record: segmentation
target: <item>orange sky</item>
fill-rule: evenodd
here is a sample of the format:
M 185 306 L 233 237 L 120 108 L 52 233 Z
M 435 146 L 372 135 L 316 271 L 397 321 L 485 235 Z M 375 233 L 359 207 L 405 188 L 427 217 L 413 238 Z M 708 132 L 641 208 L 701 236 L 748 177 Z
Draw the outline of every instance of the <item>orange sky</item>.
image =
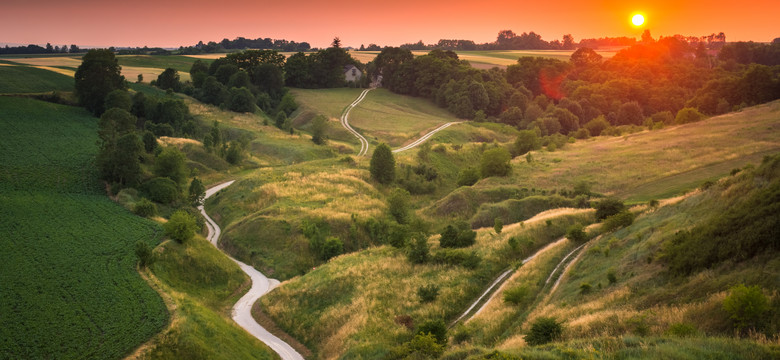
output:
M 241 36 L 248 38 L 266 37 L 309 42 L 312 46 L 321 47 L 329 45 L 334 36 L 340 36 L 343 45 L 357 47 L 363 44 L 396 45 L 421 40 L 426 43 L 434 43 L 441 39 L 469 39 L 479 43 L 494 41 L 499 30 L 510 29 L 518 33 L 534 31 L 547 40 L 560 39 L 563 34 L 571 33 L 575 39 L 610 36 L 638 36 L 647 27 L 654 37 L 678 34 L 699 36 L 721 31 L 726 33 L 728 41 L 748 40 L 766 42 L 780 36 L 780 0 L 740 1 L 712 0 L 708 1 L 660 0 L 653 1 L 611 0 L 580 1 L 562 0 L 527 1 L 399 0 L 264 1 L 214 0 L 133 0 L 118 2 L 107 0 L 0 0 L 0 43 L 75 44 L 83 46 L 164 46 L 194 45 L 198 40 L 213 41 Z M 642 28 L 631 27 L 630 18 L 635 11 L 645 14 L 646 22 Z

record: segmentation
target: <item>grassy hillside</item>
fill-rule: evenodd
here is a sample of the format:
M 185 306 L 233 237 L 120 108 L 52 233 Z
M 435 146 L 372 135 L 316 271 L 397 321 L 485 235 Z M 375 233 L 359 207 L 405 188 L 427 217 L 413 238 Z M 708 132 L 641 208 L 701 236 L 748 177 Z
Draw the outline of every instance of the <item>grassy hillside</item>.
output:
M 591 215 L 567 215 L 552 219 L 549 225 L 543 221 L 506 227 L 500 236 L 488 229 L 480 231 L 474 246 L 453 253 L 472 254 L 481 260 L 472 265 L 454 265 L 441 262 L 446 252 L 438 247 L 437 234 L 428 240 L 433 258 L 427 264 L 415 265 L 406 260 L 405 250 L 387 246 L 377 247 L 335 258 L 305 275 L 286 282 L 278 289 L 260 300 L 265 311 L 286 331 L 301 341 L 314 352 L 316 358 L 383 358 L 396 351 L 398 346 L 412 337 L 412 329 L 427 320 L 440 319 L 451 321 L 502 271 L 514 263 L 561 236 L 572 223 L 589 223 Z M 440 292 L 436 300 L 424 304 L 417 296 L 418 287 L 431 284 L 440 286 Z M 507 244 L 510 237 L 524 238 L 522 247 L 514 250 Z M 454 256 L 451 249 L 448 256 Z
M 157 224 L 133 215 L 106 197 L 91 162 L 97 150 L 97 120 L 84 110 L 27 99 L 0 97 L 0 130 L 6 137 L 0 145 L 0 234 L 5 248 L 0 255 L 0 322 L 5 325 L 0 330 L 0 358 L 120 358 L 163 328 L 168 316 L 160 296 L 145 283 L 135 270 L 134 244 L 138 239 L 154 245 L 159 241 L 161 229 Z
M 54 91 L 74 91 L 74 83 L 73 78 L 47 70 L 26 66 L 16 66 L 10 65 L 6 66 L 0 65 L 0 93 L 12 94 L 35 93 Z
M 174 309 L 173 321 L 168 329 L 158 336 L 137 357 L 145 359 L 278 359 L 278 355 L 265 345 L 234 323 L 230 316 L 232 306 L 250 286 L 250 281 L 237 265 L 199 235 L 184 245 L 169 240 L 156 249 L 157 260 L 151 267 L 156 286 L 170 296 L 169 301 Z
M 197 59 L 192 57 L 184 56 L 142 55 L 118 55 L 117 59 L 120 66 L 163 69 L 172 68 L 182 73 L 186 73 L 188 74 L 192 65 Z M 201 60 L 207 63 L 211 62 L 208 60 Z
M 473 66 L 478 68 L 505 67 L 509 65 L 516 64 L 518 58 L 526 56 L 551 58 L 568 61 L 575 50 L 491 50 L 489 51 L 455 51 L 458 55 L 459 59 L 468 61 Z M 350 55 L 354 58 L 364 63 L 372 61 L 381 52 L 377 51 L 350 51 Z M 610 58 L 620 49 L 607 49 L 595 51 L 605 58 Z M 426 55 L 430 51 L 412 51 L 415 56 Z
M 777 234 L 780 223 L 778 205 L 780 190 L 780 156 L 769 157 L 756 169 L 749 167 L 679 202 L 655 209 L 649 208 L 631 225 L 591 241 L 564 274 L 559 287 L 547 286 L 539 292 L 531 292 L 536 300 L 519 306 L 496 300 L 461 331 L 471 334 L 469 339 L 453 349 L 451 353 L 488 353 L 492 347 L 521 358 L 568 353 L 599 358 L 645 357 L 770 359 L 780 355 L 780 347 L 775 336 L 780 326 L 780 301 L 776 292 L 780 287 Z M 748 341 L 721 338 L 734 335 L 736 323 L 722 305 L 735 284 L 757 285 L 768 299 L 770 309 L 761 315 Z M 543 316 L 552 317 L 564 322 L 562 342 L 536 349 L 529 348 L 523 339 L 534 319 Z M 509 280 L 498 294 L 498 300 L 510 289 L 533 286 L 534 278 L 520 276 Z M 686 248 L 680 247 L 680 232 L 686 228 L 693 234 L 703 234 L 707 241 L 695 240 Z M 700 265 L 687 272 L 682 271 L 678 264 L 685 261 Z M 589 291 L 583 291 L 583 283 L 592 285 Z

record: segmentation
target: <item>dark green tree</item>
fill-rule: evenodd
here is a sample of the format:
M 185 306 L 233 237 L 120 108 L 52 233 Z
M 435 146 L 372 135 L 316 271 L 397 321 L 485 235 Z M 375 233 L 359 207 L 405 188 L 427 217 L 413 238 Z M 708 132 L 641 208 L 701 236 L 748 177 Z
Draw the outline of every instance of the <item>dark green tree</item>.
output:
M 170 146 L 164 148 L 156 158 L 154 168 L 154 174 L 159 177 L 166 177 L 178 184 L 183 184 L 185 181 L 188 174 L 186 166 L 186 158 L 183 153 L 174 147 Z
M 322 115 L 316 115 L 312 121 L 311 129 L 312 133 L 312 141 L 316 144 L 321 145 L 326 142 L 325 133 L 328 127 L 328 121 L 326 117 Z
M 370 171 L 372 178 L 382 184 L 388 184 L 393 182 L 395 178 L 395 159 L 389 146 L 382 142 L 375 150 L 370 161 Z
M 144 149 L 147 153 L 152 153 L 158 145 L 156 136 L 150 131 L 149 132 L 148 130 L 143 133 L 142 138 Z
M 167 68 L 159 75 L 156 82 L 156 86 L 164 90 L 170 89 L 175 91 L 179 91 L 181 86 L 180 77 L 177 70 L 172 68 Z
M 202 205 L 203 201 L 205 197 L 205 193 L 206 189 L 202 182 L 196 177 L 194 177 L 190 184 L 188 191 L 188 199 L 192 205 L 196 207 Z
M 112 179 L 123 185 L 133 185 L 137 183 L 140 178 L 142 171 L 140 164 L 140 157 L 143 152 L 143 143 L 135 133 L 128 133 L 118 138 L 116 150 L 112 157 L 113 171 Z
M 467 167 L 469 168 L 462 169 L 459 174 L 457 181 L 457 186 L 469 186 L 473 185 L 480 180 L 480 173 L 478 169 L 474 167 Z
M 511 169 L 511 155 L 505 148 L 501 147 L 486 150 L 483 154 L 480 163 L 480 171 L 483 178 L 494 176 L 504 176 L 508 175 Z
M 626 209 L 622 201 L 614 198 L 607 198 L 600 201 L 596 204 L 596 213 L 595 215 L 597 220 L 601 220 L 605 219 L 610 216 L 617 214 Z
M 154 253 L 152 248 L 147 243 L 142 240 L 138 240 L 135 245 L 135 253 L 139 261 L 139 267 L 144 268 L 150 265 L 154 262 Z
M 343 243 L 339 238 L 331 237 L 326 240 L 323 245 L 323 252 L 322 256 L 323 260 L 328 260 L 343 253 Z
M 230 88 L 229 94 L 230 93 L 228 101 L 228 108 L 233 111 L 240 112 L 244 112 L 253 113 L 255 110 L 255 104 L 256 100 L 250 90 L 245 87 L 237 88 Z
M 78 68 L 75 74 L 75 88 L 79 103 L 94 114 L 99 115 L 104 112 L 105 99 L 110 92 L 117 89 L 126 89 L 125 79 L 121 74 L 121 69 L 113 52 L 107 49 L 94 49 L 88 51 L 82 58 L 82 63 Z
M 442 319 L 437 319 L 435 320 L 429 320 L 422 323 L 417 329 L 416 334 L 424 335 L 429 334 L 433 335 L 436 339 L 437 343 L 443 346 L 447 344 L 447 327 L 445 323 Z
M 180 243 L 184 243 L 191 239 L 195 234 L 197 230 L 197 222 L 195 218 L 184 210 L 178 210 L 172 214 L 168 222 L 162 225 L 166 236 Z
M 127 111 L 131 111 L 132 105 L 132 101 L 129 92 L 121 89 L 117 89 L 110 92 L 106 97 L 105 105 L 104 107 L 106 110 L 114 108 L 118 108 Z
M 562 323 L 557 322 L 554 318 L 544 317 L 539 317 L 533 322 L 529 333 L 524 338 L 527 343 L 532 346 L 545 344 L 560 338 L 563 332 L 563 328 Z
M 404 189 L 398 188 L 393 189 L 388 197 L 388 209 L 392 217 L 400 224 L 406 224 L 409 216 L 409 209 L 410 193 Z
M 409 261 L 415 264 L 423 264 L 428 260 L 429 256 L 429 246 L 427 240 L 427 236 L 421 233 L 417 233 L 413 235 L 413 240 L 411 248 L 409 249 L 408 256 Z
M 518 156 L 523 155 L 533 150 L 539 149 L 541 146 L 541 142 L 537 135 L 535 131 L 529 130 L 523 130 L 518 132 L 518 135 L 514 143 L 512 154 L 514 156 Z

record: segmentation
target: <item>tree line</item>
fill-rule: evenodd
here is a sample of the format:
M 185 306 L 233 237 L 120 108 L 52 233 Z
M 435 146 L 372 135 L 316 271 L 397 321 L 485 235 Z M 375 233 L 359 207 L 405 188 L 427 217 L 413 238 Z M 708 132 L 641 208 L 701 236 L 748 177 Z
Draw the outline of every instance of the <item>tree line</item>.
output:
M 9 47 L 8 45 L 0 48 L 0 55 L 9 54 L 53 54 L 76 53 L 83 52 L 78 46 L 71 44 L 73 45 L 52 46 L 49 42 L 43 47 L 35 44 L 31 44 L 24 46 Z

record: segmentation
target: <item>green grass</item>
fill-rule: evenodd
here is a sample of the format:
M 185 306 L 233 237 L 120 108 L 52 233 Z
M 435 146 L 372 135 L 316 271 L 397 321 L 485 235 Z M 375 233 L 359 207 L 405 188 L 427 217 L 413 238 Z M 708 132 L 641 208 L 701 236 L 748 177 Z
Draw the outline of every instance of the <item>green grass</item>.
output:
M 27 66 L 0 66 L 0 93 L 13 94 L 32 93 L 36 93 L 56 91 L 74 91 L 74 80 L 70 77 L 50 71 Z
M 143 354 L 145 358 L 162 359 L 279 359 L 272 350 L 234 323 L 230 316 L 231 307 L 251 285 L 248 278 L 235 263 L 199 235 L 184 244 L 168 241 L 164 243 L 157 249 L 157 260 L 151 267 L 162 289 L 171 296 L 171 300 L 175 305 L 175 321 Z
M 135 216 L 105 197 L 92 162 L 97 149 L 97 120 L 82 109 L 19 98 L 0 98 L 0 131 L 7 137 L 0 145 L 0 234 L 5 248 L 0 255 L 0 322 L 4 325 L 0 331 L 0 358 L 121 358 L 163 328 L 168 316 L 160 296 L 145 283 L 135 270 L 134 244 L 138 239 L 155 245 L 162 231 L 158 224 Z
M 188 73 L 194 62 L 199 59 L 187 56 L 169 55 L 118 55 L 117 58 L 120 66 L 142 67 L 149 68 L 156 68 L 160 69 L 173 68 L 179 71 L 179 72 Z M 202 59 L 200 60 L 208 63 L 211 61 Z M 147 79 L 148 82 L 153 79 Z

